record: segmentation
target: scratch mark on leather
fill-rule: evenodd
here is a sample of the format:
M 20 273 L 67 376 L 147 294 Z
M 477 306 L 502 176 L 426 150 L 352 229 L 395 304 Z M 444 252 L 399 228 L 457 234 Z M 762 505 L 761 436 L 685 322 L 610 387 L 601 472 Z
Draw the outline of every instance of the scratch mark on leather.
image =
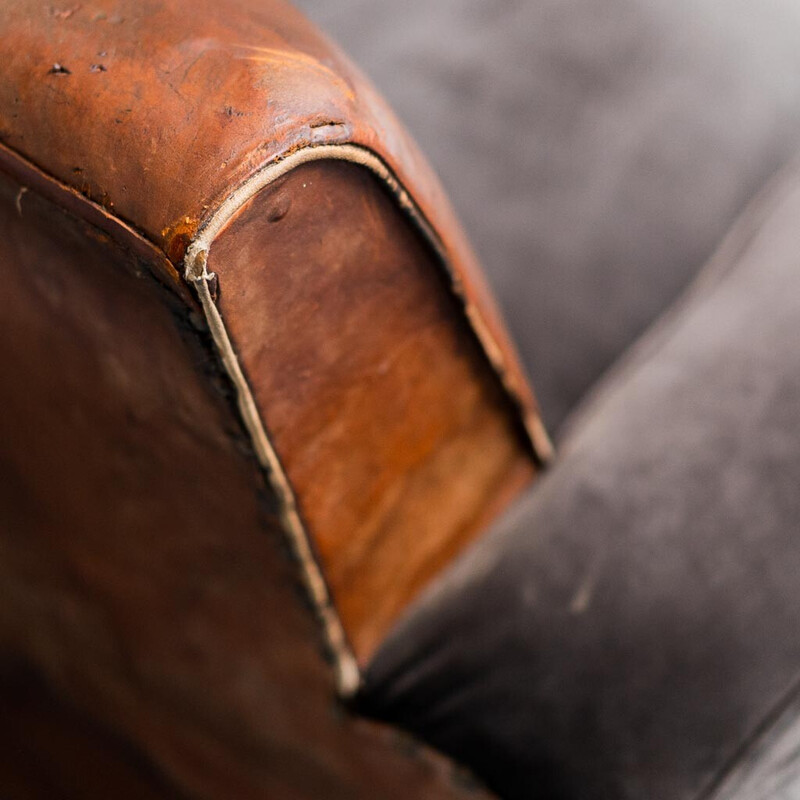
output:
M 16 196 L 15 201 L 15 205 L 18 213 L 21 218 L 22 216 L 22 200 L 23 196 L 29 189 L 25 186 L 21 186 Z

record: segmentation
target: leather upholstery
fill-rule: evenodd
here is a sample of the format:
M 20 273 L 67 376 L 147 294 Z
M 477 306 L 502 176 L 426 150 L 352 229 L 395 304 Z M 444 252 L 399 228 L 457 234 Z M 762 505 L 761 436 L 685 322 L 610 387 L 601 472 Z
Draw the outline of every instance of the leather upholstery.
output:
M 4 307 L 0 319 L 0 406 L 0 777 L 0 795 L 11 800 L 66 798 L 230 798 L 233 786 L 237 797 L 338 798 L 407 797 L 406 783 L 427 800 L 459 796 L 444 765 L 398 752 L 396 736 L 353 719 L 335 706 L 331 669 L 323 658 L 320 633 L 298 583 L 299 570 L 286 545 L 274 494 L 263 479 L 244 430 L 234 413 L 228 388 L 190 306 L 154 278 L 137 252 L 0 173 L 0 265 Z
M 4 5 L 0 37 L 0 60 L 4 65 L 0 89 L 0 141 L 51 175 L 126 221 L 179 265 L 188 242 L 234 189 L 262 166 L 303 148 L 329 144 L 357 144 L 377 154 L 402 183 L 440 239 L 466 298 L 477 306 L 501 353 L 509 381 L 531 410 L 535 404 L 477 263 L 435 175 L 386 104 L 355 67 L 296 10 L 281 0 L 214 0 L 141 3 L 137 0 L 103 0 L 65 12 L 28 0 L 12 0 Z
M 342 594 L 368 584 L 393 591 L 381 625 L 504 503 L 535 473 L 530 423 L 539 424 L 534 399 L 441 190 L 410 141 L 369 85 L 299 14 L 281 2 L 90 2 L 63 8 L 13 0 L 0 13 L 0 125 L 2 360 L 10 376 L 0 388 L 6 414 L 0 439 L 0 714 L 21 741 L 0 755 L 0 792 L 11 784 L 18 796 L 91 796 L 105 787 L 139 785 L 144 796 L 260 797 L 461 796 L 453 765 L 423 748 L 404 752 L 405 734 L 353 718 L 336 700 L 359 684 L 358 664 L 326 579 L 335 571 L 319 554 L 346 556 Z M 390 533 L 400 527 L 426 548 L 403 578 L 390 559 L 408 545 Z M 358 540 L 351 525 L 319 529 L 356 514 L 365 502 L 371 514 Z M 88 755 L 97 747 L 98 781 L 79 781 Z M 473 483 L 448 479 L 468 460 L 475 466 Z M 292 292 L 264 294 L 271 281 L 293 281 Z M 383 564 L 383 583 L 365 564 Z M 382 632 L 370 630 L 366 653 Z
M 195 302 L 178 272 L 198 291 L 204 315 L 211 321 L 215 344 L 236 385 L 237 401 L 264 467 L 283 489 L 286 523 L 299 550 L 333 649 L 351 691 L 358 679 L 346 635 L 359 640 L 358 625 L 342 630 L 304 527 L 308 518 L 331 577 L 338 567 L 326 556 L 350 541 L 385 563 L 384 542 L 398 543 L 392 529 L 420 531 L 414 520 L 430 509 L 429 563 L 415 566 L 407 584 L 420 587 L 446 557 L 469 538 L 533 475 L 533 452 L 549 448 L 530 389 L 469 248 L 437 182 L 408 136 L 370 85 L 299 13 L 282 2 L 168 3 L 107 2 L 60 11 L 26 0 L 15 0 L 7 6 L 0 32 L 0 57 L 6 66 L 0 84 L 0 161 L 27 189 L 61 185 L 57 200 L 136 245 L 163 280 L 193 306 Z M 362 232 L 349 237 L 353 252 L 337 251 L 335 239 L 304 257 L 325 262 L 342 256 L 358 270 L 365 261 L 356 244 L 373 236 L 391 260 L 394 227 L 403 227 L 406 242 L 421 237 L 416 258 L 439 311 L 452 319 L 423 345 L 420 336 L 391 361 L 379 347 L 363 363 L 358 382 L 347 354 L 381 339 L 366 323 L 329 363 L 323 379 L 342 411 L 341 384 L 350 380 L 359 399 L 339 415 L 320 397 L 313 423 L 298 420 L 310 404 L 291 403 L 293 392 L 308 392 L 303 374 L 287 371 L 287 398 L 296 415 L 281 421 L 305 432 L 302 446 L 316 449 L 320 471 L 337 459 L 338 480 L 358 486 L 348 500 L 317 473 L 301 488 L 284 475 L 282 464 L 298 463 L 297 450 L 273 449 L 263 424 L 276 393 L 251 394 L 247 384 L 268 385 L 275 358 L 263 359 L 264 341 L 252 320 L 264 320 L 265 307 L 241 289 L 237 305 L 225 288 L 240 266 L 246 280 L 264 280 L 255 263 L 269 251 L 263 247 L 231 246 L 223 265 L 208 248 L 265 186 L 259 180 L 317 159 L 356 160 L 372 189 L 372 206 L 391 195 L 384 217 L 366 201 Z M 445 459 L 435 457 L 444 439 L 463 447 L 481 417 L 494 432 L 471 450 L 483 453 L 497 434 L 507 442 L 495 450 L 494 467 L 476 464 L 475 480 L 460 487 L 445 480 Z M 380 429 L 380 391 L 395 397 L 411 386 L 405 406 L 431 404 L 461 395 L 472 410 L 447 408 L 436 425 L 419 424 L 412 413 L 397 413 Z M 385 319 L 373 313 L 368 318 L 391 336 L 418 326 L 397 327 L 394 314 L 403 315 L 401 271 L 395 268 L 392 298 Z M 337 523 L 359 503 L 359 492 L 370 499 L 373 519 L 365 541 Z M 462 382 L 448 380 L 418 352 L 428 344 L 459 365 Z M 320 226 L 342 227 L 327 191 L 308 200 L 310 212 L 318 211 Z M 363 645 L 354 641 L 359 656 L 370 652 L 396 611 L 386 609 Z M 264 236 L 287 225 L 284 213 L 257 218 Z M 468 485 L 494 498 L 485 503 L 453 501 Z M 326 294 L 340 315 L 356 313 L 341 291 Z M 474 352 L 453 344 L 452 327 L 481 346 Z M 358 553 L 347 557 L 351 574 L 372 573 Z M 443 488 L 438 499 L 420 492 L 397 490 L 414 485 Z M 336 596 L 357 593 L 361 584 L 352 577 Z M 482 400 L 471 402 L 472 380 L 494 385 L 475 390 Z M 202 285 L 213 280 L 221 311 Z M 316 508 L 332 502 L 341 506 L 324 515 Z M 366 461 L 372 483 L 359 481 Z M 355 190 L 343 206 L 356 207 Z M 339 429 L 324 423 L 335 415 Z

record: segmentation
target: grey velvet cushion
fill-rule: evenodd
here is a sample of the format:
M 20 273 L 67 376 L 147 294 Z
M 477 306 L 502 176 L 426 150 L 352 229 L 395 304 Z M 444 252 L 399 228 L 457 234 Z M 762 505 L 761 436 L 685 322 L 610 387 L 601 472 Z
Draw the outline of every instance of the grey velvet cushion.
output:
M 493 282 L 542 403 L 547 423 L 554 429 L 598 375 L 676 295 L 706 259 L 741 208 L 794 147 L 800 132 L 800 4 L 794 0 L 390 0 L 296 0 L 323 28 L 331 32 L 384 91 L 440 173 Z
M 793 167 L 738 224 L 690 298 L 650 334 L 587 403 L 575 423 L 556 464 L 524 501 L 438 581 L 397 628 L 369 668 L 362 706 L 374 715 L 401 724 L 468 764 L 504 797 L 585 800 L 700 800 L 711 793 L 767 730 L 800 681 L 800 172 Z M 736 800 L 774 797 L 754 790 L 775 772 L 767 765 L 750 771 L 750 788 Z

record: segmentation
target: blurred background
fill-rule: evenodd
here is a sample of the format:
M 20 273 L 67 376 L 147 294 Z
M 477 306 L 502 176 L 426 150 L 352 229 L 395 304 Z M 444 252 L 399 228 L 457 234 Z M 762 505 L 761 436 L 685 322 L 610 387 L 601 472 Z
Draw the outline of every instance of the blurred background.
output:
M 563 420 L 595 380 L 693 278 L 739 212 L 795 150 L 800 132 L 800 2 L 791 0 L 497 0 L 296 0 L 296 4 L 333 37 L 373 80 L 414 135 L 444 183 L 501 302 L 552 431 L 557 435 Z

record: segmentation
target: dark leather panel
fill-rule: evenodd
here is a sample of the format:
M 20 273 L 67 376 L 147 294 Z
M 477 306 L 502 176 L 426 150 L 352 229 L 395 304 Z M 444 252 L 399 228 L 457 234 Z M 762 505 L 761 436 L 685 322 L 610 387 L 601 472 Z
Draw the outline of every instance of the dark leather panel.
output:
M 409 758 L 394 733 L 352 718 L 336 702 L 332 674 L 277 513 L 277 501 L 259 469 L 199 317 L 156 279 L 140 253 L 0 174 L 0 700 L 0 795 L 6 800 L 103 798 L 287 798 L 423 797 L 432 800 L 464 794 L 449 781 L 450 767 L 435 758 Z
M 372 713 L 405 726 L 468 763 L 505 797 L 569 800 L 697 800 L 720 779 L 785 702 L 800 677 L 800 349 L 800 173 L 795 171 L 776 187 L 771 199 L 741 221 L 708 274 L 708 281 L 671 321 L 652 333 L 625 367 L 598 392 L 569 438 L 559 462 L 517 509 L 462 558 L 402 623 L 372 664 L 363 703 Z
M 601 372 L 666 307 L 706 259 L 737 214 L 791 152 L 800 137 L 800 21 L 796 0 L 527 0 L 406 0 L 394 3 L 371 0 L 295 0 L 344 45 L 384 91 L 440 173 L 488 273 L 537 390 L 548 424 L 556 427 Z

